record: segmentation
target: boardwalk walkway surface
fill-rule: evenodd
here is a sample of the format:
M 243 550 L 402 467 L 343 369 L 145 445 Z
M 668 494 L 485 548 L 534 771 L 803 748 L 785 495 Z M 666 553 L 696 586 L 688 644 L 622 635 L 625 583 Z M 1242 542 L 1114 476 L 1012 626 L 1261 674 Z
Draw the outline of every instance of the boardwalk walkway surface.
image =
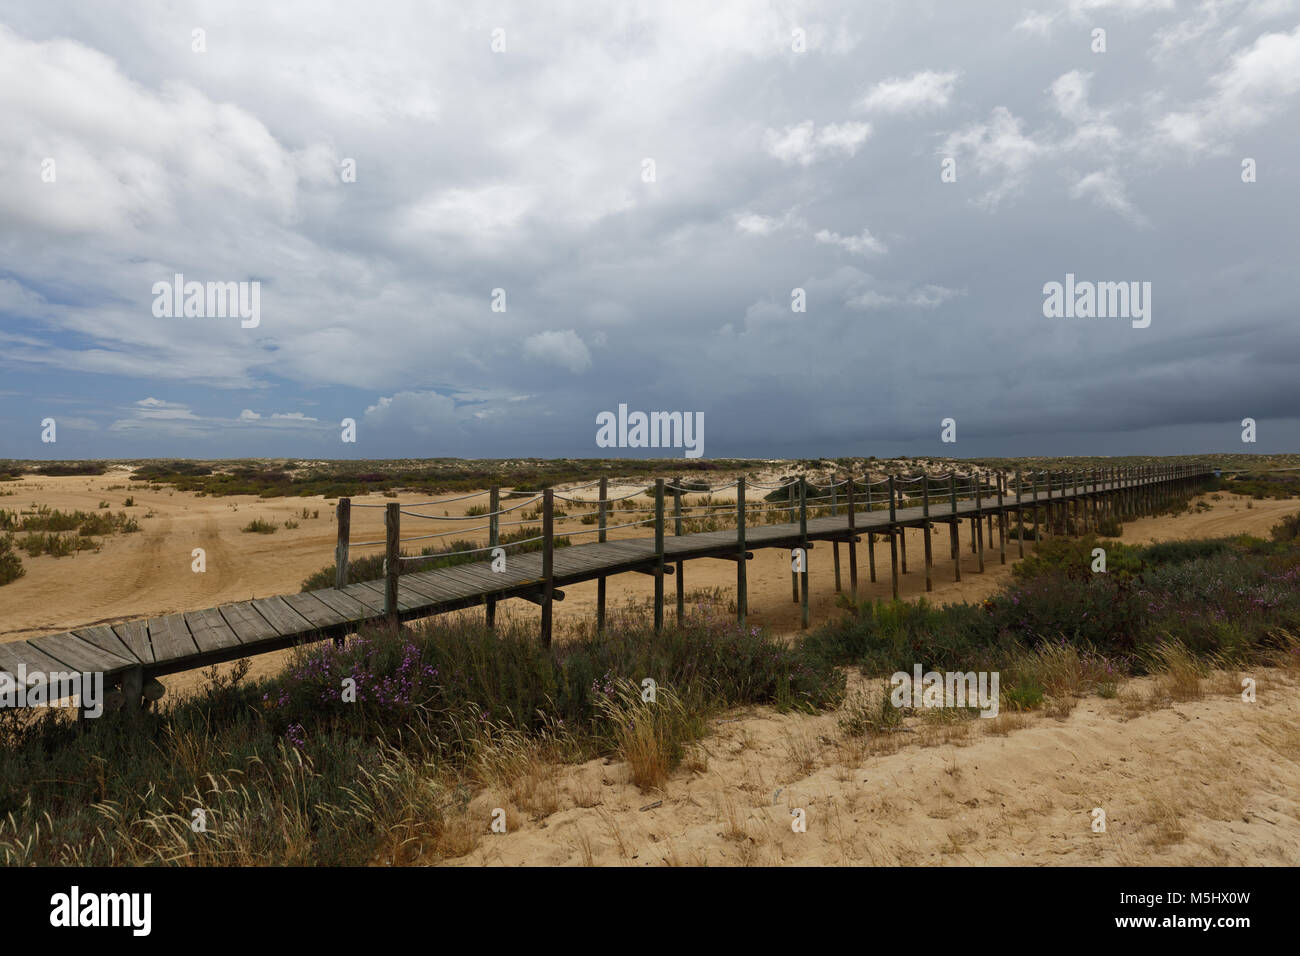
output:
M 107 682 L 138 688 L 142 680 L 353 633 L 362 625 L 414 619 L 511 598 L 524 598 L 537 603 L 564 599 L 559 587 L 631 571 L 672 574 L 672 565 L 699 558 L 739 559 L 739 547 L 793 549 L 815 541 L 855 542 L 865 534 L 892 535 L 903 528 L 1007 514 L 1066 504 L 1199 481 L 1209 469 L 1187 466 L 1156 475 L 1066 484 L 1033 494 L 952 501 L 947 495 L 934 497 L 926 505 L 867 511 L 839 506 L 840 515 L 747 527 L 742 539 L 735 529 L 663 536 L 663 509 L 660 501 L 657 536 L 597 542 L 511 556 L 505 569 L 493 571 L 491 559 L 396 575 L 396 609 L 388 607 L 385 579 L 234 603 L 211 608 L 113 624 L 84 627 L 64 633 L 0 644 L 0 671 L 13 675 L 67 672 L 103 673 Z M 662 540 L 662 556 L 656 549 L 656 539 Z M 662 605 L 662 577 L 657 597 Z

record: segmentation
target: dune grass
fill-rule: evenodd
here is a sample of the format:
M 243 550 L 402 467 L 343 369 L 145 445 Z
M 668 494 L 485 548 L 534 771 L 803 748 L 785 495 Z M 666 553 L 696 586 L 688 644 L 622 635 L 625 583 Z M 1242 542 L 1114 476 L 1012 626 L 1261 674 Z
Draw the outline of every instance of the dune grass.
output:
M 609 633 L 543 649 L 531 631 L 507 626 L 495 632 L 467 623 L 429 623 L 397 633 L 365 632 L 340 647 L 328 642 L 300 649 L 283 675 L 249 681 L 246 665 L 225 678 L 212 671 L 203 690 L 155 711 L 89 721 L 81 730 L 57 712 L 0 712 L 0 858 L 11 864 L 355 864 L 431 860 L 472 846 L 464 818 L 471 792 L 523 773 L 539 758 L 579 760 L 619 754 L 631 761 L 635 783 L 648 788 L 660 784 L 703 730 L 705 715 L 739 704 L 770 704 L 788 709 L 830 706 L 843 694 L 843 675 L 772 638 L 701 613 L 657 638 L 639 615 L 616 614 Z M 633 692 L 648 675 L 656 681 L 659 709 L 650 710 Z M 191 830 L 194 809 L 204 810 L 206 833 Z M 486 834 L 489 821 L 483 817 L 469 829 Z

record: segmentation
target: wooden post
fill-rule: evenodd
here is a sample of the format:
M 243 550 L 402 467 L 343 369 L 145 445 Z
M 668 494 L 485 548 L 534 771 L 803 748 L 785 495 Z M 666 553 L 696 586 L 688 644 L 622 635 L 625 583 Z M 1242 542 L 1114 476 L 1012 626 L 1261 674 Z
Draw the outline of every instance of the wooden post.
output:
M 500 502 L 499 487 L 494 485 L 489 488 L 489 547 L 495 550 L 499 545 L 499 508 Z M 485 603 L 485 625 L 490 629 L 495 628 L 496 608 L 496 599 L 488 599 Z M 490 551 L 488 556 L 492 556 Z
M 1046 473 L 1047 483 L 1047 487 L 1046 491 L 1047 499 L 1045 507 L 1045 524 L 1048 530 L 1048 534 L 1052 535 L 1056 534 L 1055 525 L 1056 517 L 1053 511 L 1054 503 L 1052 491 L 1053 487 L 1053 472 L 1049 469 Z
M 1096 469 L 1090 469 L 1085 479 L 1085 488 L 1087 495 L 1085 506 L 1087 514 L 1086 522 L 1089 531 L 1095 531 L 1097 526 L 1096 497 Z M 1092 490 L 1087 490 L 1090 484 Z
M 801 475 L 799 487 L 799 502 L 801 546 L 803 553 L 801 564 L 801 628 L 807 629 L 809 622 L 809 570 L 806 497 L 807 481 L 806 476 Z
M 790 566 L 790 604 L 798 604 L 800 600 L 800 573 Z M 796 493 L 792 491 L 793 485 L 788 485 L 785 489 L 785 501 L 789 502 L 790 524 L 796 523 L 796 516 L 793 515 L 796 508 Z
M 901 571 L 904 575 L 908 573 L 906 539 L 905 527 L 900 525 L 898 529 Z M 904 503 L 907 496 L 901 487 L 898 491 L 898 502 L 901 507 L 906 507 Z
M 1023 559 L 1024 555 L 1024 541 L 1025 527 L 1023 521 L 1022 492 L 1022 475 L 1018 468 L 1016 474 L 1016 507 L 1018 523 L 1018 556 Z
M 952 518 L 949 524 L 950 532 L 951 555 L 954 563 L 955 582 L 961 582 L 959 527 L 959 520 L 957 516 L 957 503 L 956 476 L 954 471 L 949 474 L 949 482 L 950 502 Z
M 336 509 L 337 537 L 336 552 L 336 565 L 335 588 L 340 590 L 348 585 L 348 574 L 350 527 L 350 509 L 351 501 L 349 497 L 344 497 L 339 499 Z
M 1007 518 L 1004 508 L 1005 474 L 999 470 L 997 477 L 998 511 L 998 529 L 1000 564 L 1006 565 L 1006 544 L 1005 540 L 1007 529 Z
M 898 529 L 891 526 L 890 533 L 891 567 L 891 591 L 893 599 L 897 600 L 899 595 L 899 573 L 898 550 Z
M 1034 528 L 1035 536 L 1034 540 L 1036 545 L 1040 542 L 1041 538 L 1040 533 L 1040 524 L 1039 519 L 1037 477 L 1036 472 L 1031 482 L 1031 492 L 1033 503 L 1033 508 Z
M 137 714 L 143 709 L 143 692 L 144 680 L 142 667 L 134 667 L 122 673 L 121 687 L 125 700 L 125 708 L 128 712 Z
M 677 623 L 680 627 L 684 622 L 684 561 L 677 561 L 675 570 L 676 586 Z M 675 536 L 681 536 L 683 532 L 682 503 L 682 493 L 680 489 L 675 489 L 674 495 Z
M 869 579 L 871 583 L 877 582 L 876 562 L 874 550 L 875 538 L 874 532 L 868 532 Z M 867 515 L 870 522 L 873 511 L 871 483 L 869 469 L 864 476 L 867 495 Z
M 982 481 L 977 471 L 973 480 L 975 499 L 975 533 L 974 537 L 977 541 L 978 569 L 979 573 L 984 573 L 985 569 L 984 562 L 984 528 L 981 520 L 982 500 Z
M 896 524 L 896 497 L 895 476 L 890 473 L 888 481 L 890 524 L 891 574 L 892 596 L 896 601 L 898 597 L 899 558 L 898 551 L 898 530 Z
M 856 509 L 854 480 L 850 471 L 847 487 L 848 503 L 848 519 L 847 523 L 849 534 L 848 547 L 850 587 L 850 596 L 856 607 L 857 597 L 857 574 L 856 529 Z
M 386 505 L 385 523 L 386 527 L 386 561 L 385 610 L 388 626 L 396 628 L 399 622 L 398 607 L 398 580 L 400 572 L 400 504 L 393 502 Z
M 927 471 L 922 480 L 923 533 L 923 539 L 925 574 L 925 588 L 926 592 L 932 591 L 932 550 L 930 516 L 928 487 L 930 479 Z
M 543 520 L 542 533 L 543 537 L 541 627 L 541 643 L 549 648 L 552 640 L 553 615 L 552 598 L 554 579 L 553 567 L 554 549 L 554 500 L 552 487 L 543 490 Z
M 663 631 L 664 603 L 664 479 L 657 477 L 655 489 L 655 551 L 656 559 L 654 571 L 655 582 L 654 595 L 654 630 L 657 635 Z
M 742 628 L 746 625 L 747 609 L 746 529 L 745 476 L 741 476 L 737 482 L 737 607 L 738 623 Z
M 1071 511 L 1073 523 L 1073 532 L 1076 536 L 1082 534 L 1082 514 L 1080 506 L 1080 493 L 1079 472 L 1076 468 L 1071 474 Z
M 976 501 L 977 507 L 971 519 L 970 538 L 970 543 L 972 554 L 977 554 L 977 541 L 980 517 L 978 509 L 978 503 L 975 488 L 975 478 L 973 473 L 969 478 L 972 500 Z
M 791 571 L 792 591 L 792 603 L 800 603 L 799 574 L 794 568 L 792 563 Z M 788 509 L 791 524 L 796 522 L 796 494 L 792 489 L 793 486 L 787 486 L 787 500 L 790 504 Z
M 599 480 L 598 531 L 597 542 L 606 543 L 607 536 L 608 478 L 603 477 Z M 606 614 L 607 580 L 605 576 L 600 576 L 597 582 L 597 633 L 604 633 L 606 625 Z
M 835 588 L 836 593 L 842 592 L 841 579 L 840 546 L 839 538 L 835 538 L 832 543 L 833 547 L 833 561 Z M 834 482 L 834 478 L 832 474 L 831 501 L 831 517 L 838 517 L 838 492 Z

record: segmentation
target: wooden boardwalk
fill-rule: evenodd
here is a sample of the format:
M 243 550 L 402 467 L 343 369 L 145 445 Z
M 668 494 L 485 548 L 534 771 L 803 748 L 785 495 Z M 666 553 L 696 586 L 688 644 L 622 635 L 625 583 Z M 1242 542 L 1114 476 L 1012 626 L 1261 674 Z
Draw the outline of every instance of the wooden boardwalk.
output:
M 979 518 L 997 517 L 1004 561 L 1008 514 L 1067 508 L 1129 495 L 1131 506 L 1121 513 L 1134 515 L 1158 504 L 1157 492 L 1189 488 L 1210 473 L 1205 468 L 1186 466 L 1148 474 L 1065 484 L 1015 498 L 1000 492 L 998 498 L 954 500 L 943 495 L 918 506 L 860 510 L 838 505 L 841 514 L 776 524 L 665 536 L 661 481 L 655 536 L 578 544 L 510 556 L 505 569 L 493 571 L 490 559 L 398 575 L 309 592 L 270 597 L 122 623 L 86 627 L 59 634 L 0 644 L 0 671 L 10 673 L 101 672 L 135 701 L 144 680 L 356 632 L 359 627 L 414 619 L 483 604 L 492 609 L 501 599 L 524 598 L 549 608 L 548 600 L 563 600 L 563 586 L 628 572 L 650 573 L 656 576 L 656 625 L 662 625 L 663 577 L 688 561 L 703 558 L 726 558 L 737 562 L 739 615 L 745 614 L 744 559 L 760 548 L 807 549 L 819 541 L 836 542 L 836 579 L 839 584 L 838 543 L 848 543 L 856 597 L 856 544 L 865 534 L 889 537 L 896 594 L 898 533 L 909 526 L 925 528 L 927 584 L 930 572 L 929 533 L 933 524 L 950 523 L 953 554 L 958 552 L 957 523 L 972 521 L 972 546 L 978 538 L 982 570 L 983 544 Z M 550 522 L 551 492 L 546 492 L 548 545 L 569 532 L 555 532 Z M 807 563 L 803 567 L 803 600 L 807 601 Z M 395 521 L 390 533 L 390 554 L 395 554 Z M 546 612 L 544 639 L 549 640 L 549 616 Z

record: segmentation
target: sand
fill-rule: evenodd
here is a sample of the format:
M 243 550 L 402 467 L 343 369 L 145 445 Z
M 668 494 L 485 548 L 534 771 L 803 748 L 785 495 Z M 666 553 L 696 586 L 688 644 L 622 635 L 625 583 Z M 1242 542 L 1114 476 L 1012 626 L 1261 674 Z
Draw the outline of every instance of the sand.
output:
M 781 716 L 765 708 L 720 719 L 700 749 L 660 792 L 643 793 L 629 783 L 626 765 L 608 760 L 555 769 L 552 777 L 532 781 L 532 801 L 553 803 L 555 812 L 532 817 L 505 793 L 489 791 L 475 798 L 469 810 L 485 823 L 479 847 L 456 865 L 1295 865 L 1300 859 L 1300 706 L 1296 681 L 1279 672 L 1259 670 L 1257 703 L 1224 694 L 1163 706 L 1126 720 L 1124 700 L 1083 699 L 1067 719 L 1028 714 L 1014 719 L 1021 728 L 979 718 L 944 727 L 912 719 L 911 732 L 893 735 L 897 752 L 867 755 L 838 725 L 837 715 Z M 506 834 L 489 834 L 487 823 L 498 805 L 513 825 Z M 1139 679 L 1124 689 L 1124 697 L 1150 694 L 1152 681 Z M 1105 833 L 1093 832 L 1096 808 L 1105 811 Z M 807 832 L 793 832 L 796 809 L 803 810 Z

